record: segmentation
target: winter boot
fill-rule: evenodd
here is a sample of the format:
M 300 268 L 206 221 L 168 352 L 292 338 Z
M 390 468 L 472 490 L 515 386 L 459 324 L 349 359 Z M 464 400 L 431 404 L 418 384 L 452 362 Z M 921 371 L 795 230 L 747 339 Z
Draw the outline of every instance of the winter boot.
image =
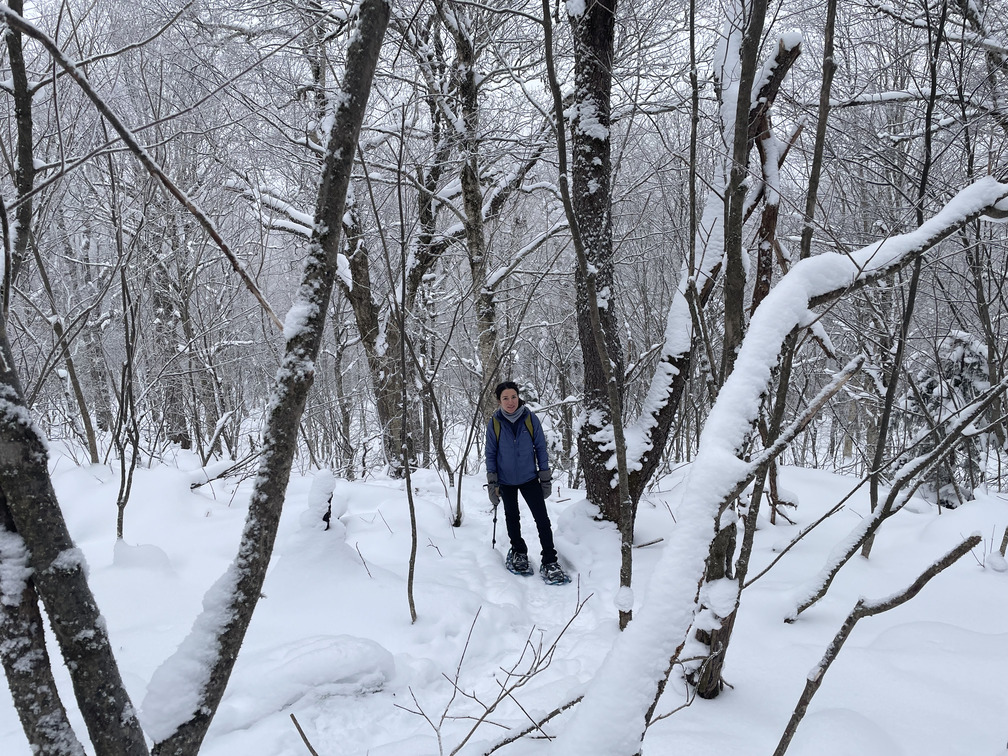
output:
M 566 575 L 563 570 L 557 562 L 542 563 L 540 573 L 545 583 L 551 585 L 561 585 L 570 582 L 570 577 Z
M 525 576 L 529 576 L 533 574 L 533 570 L 530 565 L 527 554 L 520 553 L 516 553 L 513 549 L 509 549 L 505 564 L 507 569 L 512 573 Z

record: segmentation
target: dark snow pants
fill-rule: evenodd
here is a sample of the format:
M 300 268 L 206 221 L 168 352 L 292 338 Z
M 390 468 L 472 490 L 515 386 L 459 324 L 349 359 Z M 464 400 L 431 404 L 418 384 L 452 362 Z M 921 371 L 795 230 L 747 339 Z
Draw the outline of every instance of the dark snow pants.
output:
M 504 506 L 506 526 L 512 549 L 517 553 L 528 554 L 527 546 L 522 536 L 518 503 L 518 492 L 520 491 L 534 518 L 538 532 L 541 547 L 542 563 L 546 564 L 558 561 L 554 545 L 551 525 L 539 480 L 535 478 L 518 486 L 499 484 L 500 497 Z

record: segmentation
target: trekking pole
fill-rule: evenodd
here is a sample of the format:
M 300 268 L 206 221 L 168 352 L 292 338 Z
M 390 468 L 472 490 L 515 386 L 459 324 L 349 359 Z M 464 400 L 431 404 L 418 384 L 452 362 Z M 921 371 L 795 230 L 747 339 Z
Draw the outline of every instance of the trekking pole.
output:
M 497 513 L 499 500 L 498 498 L 498 503 L 494 503 L 493 516 L 493 526 L 492 545 L 492 549 L 495 549 L 496 537 Z

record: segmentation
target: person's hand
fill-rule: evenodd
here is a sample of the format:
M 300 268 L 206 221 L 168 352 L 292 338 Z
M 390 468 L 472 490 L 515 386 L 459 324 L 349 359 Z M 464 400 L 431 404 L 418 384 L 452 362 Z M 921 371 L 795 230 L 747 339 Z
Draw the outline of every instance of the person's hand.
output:
M 540 470 L 538 475 L 544 499 L 549 498 L 552 492 L 551 471 L 549 470 Z
M 496 473 L 488 472 L 487 475 L 487 487 L 489 500 L 494 507 L 497 507 L 499 503 L 499 496 L 498 477 Z

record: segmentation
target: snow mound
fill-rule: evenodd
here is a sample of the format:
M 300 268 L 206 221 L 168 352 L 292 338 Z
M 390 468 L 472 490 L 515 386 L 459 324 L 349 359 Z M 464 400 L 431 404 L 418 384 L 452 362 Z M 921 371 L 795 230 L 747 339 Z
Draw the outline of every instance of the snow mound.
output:
M 312 479 L 307 499 L 307 506 L 301 517 L 301 528 L 312 530 L 324 530 L 338 526 L 338 519 L 347 512 L 347 502 L 345 498 L 333 495 L 337 480 L 330 469 L 322 469 L 317 472 Z
M 113 565 L 118 568 L 136 568 L 169 573 L 174 572 L 169 556 L 164 550 L 157 546 L 150 544 L 144 544 L 132 545 L 119 538 L 115 543 L 113 553 Z
M 1008 561 L 998 553 L 994 553 L 987 556 L 986 564 L 992 569 L 997 572 L 1004 572 L 1008 571 Z
M 367 639 L 346 635 L 309 638 L 257 652 L 252 663 L 243 665 L 239 662 L 229 683 L 229 693 L 214 720 L 214 729 L 219 732 L 245 729 L 265 717 L 291 707 L 305 697 L 317 700 L 334 696 L 356 696 L 380 691 L 395 673 L 395 664 L 392 654 L 376 642 Z

